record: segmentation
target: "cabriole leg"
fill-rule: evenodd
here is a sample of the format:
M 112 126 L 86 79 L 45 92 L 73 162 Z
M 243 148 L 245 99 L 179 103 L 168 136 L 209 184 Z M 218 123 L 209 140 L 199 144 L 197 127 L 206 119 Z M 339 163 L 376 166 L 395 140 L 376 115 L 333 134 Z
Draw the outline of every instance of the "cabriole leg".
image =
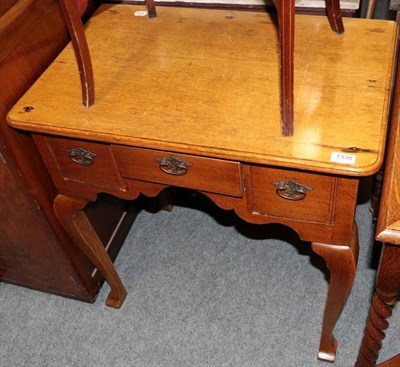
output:
M 101 241 L 92 226 L 83 209 L 86 205 L 88 201 L 77 199 L 63 195 L 58 195 L 54 202 L 54 209 L 58 219 L 66 231 L 83 252 L 104 277 L 108 283 L 111 289 L 106 301 L 106 304 L 111 307 L 120 308 L 123 302 L 126 297 L 127 293 L 112 262 Z
M 325 260 L 327 267 L 330 272 L 330 281 L 324 315 L 318 358 L 332 363 L 335 359 L 335 355 L 337 347 L 337 342 L 333 335 L 333 330 L 347 299 L 354 280 L 357 265 L 358 251 L 358 232 L 356 223 L 354 223 L 353 228 L 351 244 L 349 246 L 341 245 L 331 245 L 320 243 L 312 243 L 312 249 Z

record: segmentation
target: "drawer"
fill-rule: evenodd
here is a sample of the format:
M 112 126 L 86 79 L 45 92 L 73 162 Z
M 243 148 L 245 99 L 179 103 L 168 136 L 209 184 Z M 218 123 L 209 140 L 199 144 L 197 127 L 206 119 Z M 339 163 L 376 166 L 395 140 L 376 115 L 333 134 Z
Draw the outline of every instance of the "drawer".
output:
M 126 186 L 123 179 L 121 178 L 109 144 L 94 143 L 80 140 L 52 137 L 47 139 L 47 144 L 55 167 L 64 180 L 84 183 L 96 186 L 105 187 L 121 190 Z
M 241 169 L 241 163 L 235 162 L 201 157 L 155 150 L 122 146 L 113 146 L 112 149 L 122 176 L 128 178 L 147 181 L 169 185 L 234 196 L 242 196 L 243 188 Z
M 316 174 L 293 170 L 254 166 L 250 169 L 252 185 L 252 197 L 251 202 L 252 210 L 258 213 L 306 221 L 325 223 L 332 223 L 334 219 L 334 209 L 335 205 L 337 180 L 336 178 L 328 175 Z

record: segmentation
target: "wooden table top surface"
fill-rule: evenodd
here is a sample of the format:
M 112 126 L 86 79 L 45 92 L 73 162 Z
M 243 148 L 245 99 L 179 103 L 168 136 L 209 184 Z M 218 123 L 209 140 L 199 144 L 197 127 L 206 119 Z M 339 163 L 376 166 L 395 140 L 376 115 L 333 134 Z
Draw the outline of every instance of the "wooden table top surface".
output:
M 396 45 L 397 25 L 390 21 L 345 18 L 345 34 L 338 36 L 331 31 L 326 16 L 296 16 L 295 65 L 295 130 L 293 138 L 280 136 L 279 109 L 279 65 L 276 24 L 270 14 L 256 12 L 159 7 L 156 20 L 135 14 L 142 6 L 105 4 L 88 23 L 86 31 L 94 68 L 96 99 L 94 106 L 86 109 L 82 106 L 79 76 L 72 47 L 68 46 L 9 114 L 9 123 L 16 128 L 40 133 L 51 134 L 193 154 L 339 174 L 361 176 L 373 174 L 381 164 L 385 139 Z M 26 106 L 34 107 L 27 113 Z

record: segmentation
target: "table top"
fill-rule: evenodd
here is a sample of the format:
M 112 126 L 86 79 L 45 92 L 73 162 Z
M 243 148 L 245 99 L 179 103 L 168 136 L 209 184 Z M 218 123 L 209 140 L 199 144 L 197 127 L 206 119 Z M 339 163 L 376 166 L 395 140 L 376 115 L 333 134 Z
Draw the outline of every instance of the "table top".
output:
M 81 90 L 75 58 L 70 44 L 9 113 L 9 123 L 14 127 L 29 131 L 229 159 L 339 174 L 361 176 L 373 174 L 380 167 L 384 148 L 396 43 L 397 27 L 394 22 L 348 18 L 344 20 L 346 32 L 340 37 L 331 31 L 326 16 L 296 16 L 295 63 L 295 130 L 293 138 L 280 136 L 279 95 L 279 65 L 276 24 L 268 13 L 185 8 L 159 7 L 156 20 L 134 14 L 141 6 L 104 4 L 86 25 L 86 32 L 93 62 L 96 90 L 95 105 L 87 109 L 81 105 Z

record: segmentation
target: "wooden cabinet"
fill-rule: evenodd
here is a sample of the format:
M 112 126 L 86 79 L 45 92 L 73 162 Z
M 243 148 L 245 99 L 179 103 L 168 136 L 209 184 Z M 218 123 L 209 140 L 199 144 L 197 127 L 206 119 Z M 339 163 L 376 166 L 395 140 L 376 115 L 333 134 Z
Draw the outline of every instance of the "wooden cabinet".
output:
M 30 135 L 14 130 L 6 125 L 6 113 L 45 69 L 68 42 L 68 34 L 57 0 L 21 0 L 0 2 L 0 81 L 0 259 L 0 280 L 86 301 L 94 301 L 102 279 L 99 275 L 92 276 L 93 267 L 72 243 L 60 225 L 54 214 L 52 205 L 56 191 Z M 103 243 L 107 243 L 125 211 L 125 202 L 105 197 L 97 204 L 88 210 L 88 214 Z M 114 256 L 125 236 L 129 227 L 122 222 L 111 246 Z M 132 216 L 125 216 L 127 224 L 132 222 Z M 103 219 L 107 212 L 107 221 Z

